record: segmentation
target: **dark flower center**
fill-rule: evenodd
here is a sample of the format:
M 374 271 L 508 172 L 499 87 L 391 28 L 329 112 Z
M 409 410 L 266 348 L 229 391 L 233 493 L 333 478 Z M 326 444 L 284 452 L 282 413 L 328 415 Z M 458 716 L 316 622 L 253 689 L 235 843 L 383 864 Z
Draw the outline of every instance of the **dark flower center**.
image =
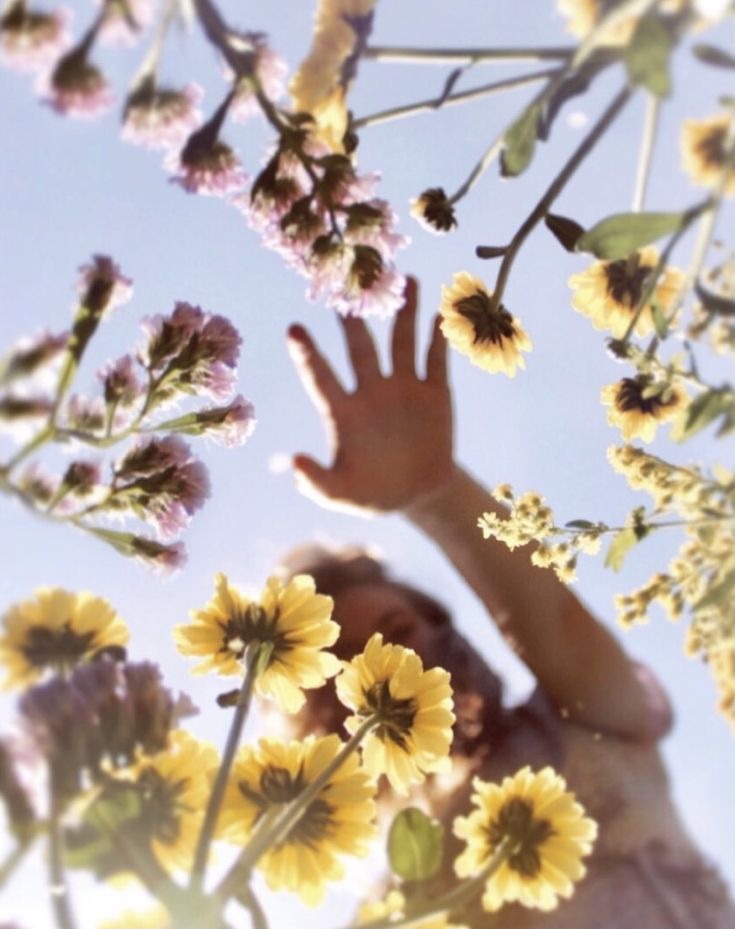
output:
M 526 801 L 516 797 L 508 801 L 500 810 L 497 817 L 487 828 L 487 834 L 491 850 L 495 850 L 503 840 L 508 840 L 513 851 L 508 859 L 508 866 L 525 877 L 534 878 L 541 869 L 540 847 L 554 832 L 548 820 L 534 818 L 532 805 Z
M 615 399 L 615 406 L 621 412 L 639 411 L 648 414 L 654 415 L 658 410 L 672 405 L 676 402 L 676 398 L 672 391 L 668 396 L 665 390 L 650 396 L 644 396 L 644 391 L 651 386 L 647 378 L 639 377 L 637 378 L 626 378 L 621 381 Z
M 421 194 L 420 201 L 423 216 L 426 222 L 439 231 L 446 232 L 452 229 L 457 223 L 453 206 L 447 198 L 443 188 L 429 188 Z
M 375 731 L 378 737 L 383 741 L 388 738 L 402 748 L 406 748 L 406 738 L 410 731 L 416 715 L 416 705 L 413 699 L 397 699 L 391 695 L 388 682 L 384 681 L 375 684 L 364 694 L 368 712 L 364 711 L 360 715 L 370 715 L 375 714 L 380 718 L 380 723 Z
M 32 626 L 27 630 L 21 650 L 24 656 L 30 664 L 38 668 L 53 667 L 69 667 L 75 665 L 89 650 L 95 636 L 95 632 L 79 633 L 73 629 L 69 620 L 56 630 L 43 626 Z
M 475 331 L 475 342 L 489 342 L 500 345 L 504 339 L 512 340 L 516 334 L 513 317 L 502 305 L 496 308 L 492 307 L 490 298 L 486 293 L 479 291 L 470 296 L 460 299 L 454 303 L 454 307 L 462 316 L 470 321 Z
M 261 772 L 259 790 L 255 790 L 243 781 L 239 782 L 238 787 L 243 796 L 259 808 L 261 814 L 273 806 L 289 804 L 306 788 L 302 767 L 294 777 L 285 767 L 268 766 Z M 290 829 L 286 842 L 314 847 L 333 830 L 333 807 L 323 799 L 317 797 L 307 807 L 299 819 Z
M 637 256 L 632 259 L 621 259 L 616 261 L 608 262 L 605 267 L 605 272 L 607 279 L 607 289 L 610 296 L 618 303 L 631 308 L 637 306 L 643 291 L 643 287 L 646 279 L 652 269 L 650 266 L 640 264 Z
M 257 604 L 249 603 L 242 611 L 233 615 L 224 623 L 219 623 L 222 633 L 222 642 L 219 653 L 231 653 L 242 658 L 249 643 L 256 641 L 262 643 L 268 642 L 273 644 L 273 655 L 281 654 L 293 647 L 294 641 L 278 629 L 279 612 L 277 608 L 270 618 L 265 610 Z
M 155 768 L 145 768 L 137 780 L 142 793 L 142 812 L 136 824 L 141 831 L 151 838 L 156 838 L 167 844 L 175 844 L 180 832 L 180 819 L 182 812 L 190 811 L 177 799 L 187 783 L 186 778 L 168 782 Z
M 710 130 L 708 134 L 700 140 L 696 148 L 698 153 L 708 165 L 718 167 L 724 164 L 727 152 L 725 144 L 727 133 L 726 128 L 721 125 Z

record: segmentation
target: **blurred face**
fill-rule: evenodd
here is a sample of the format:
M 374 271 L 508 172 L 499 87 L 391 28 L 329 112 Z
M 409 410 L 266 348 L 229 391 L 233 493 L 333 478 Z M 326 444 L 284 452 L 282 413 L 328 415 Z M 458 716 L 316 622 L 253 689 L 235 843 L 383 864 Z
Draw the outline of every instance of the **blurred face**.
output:
M 406 594 L 389 583 L 366 583 L 349 587 L 335 598 L 334 618 L 341 626 L 341 633 L 334 649 L 340 657 L 348 660 L 361 651 L 369 638 L 376 632 L 382 633 L 385 643 L 398 644 L 412 649 L 422 656 L 429 654 L 436 632 L 436 627 L 424 618 Z

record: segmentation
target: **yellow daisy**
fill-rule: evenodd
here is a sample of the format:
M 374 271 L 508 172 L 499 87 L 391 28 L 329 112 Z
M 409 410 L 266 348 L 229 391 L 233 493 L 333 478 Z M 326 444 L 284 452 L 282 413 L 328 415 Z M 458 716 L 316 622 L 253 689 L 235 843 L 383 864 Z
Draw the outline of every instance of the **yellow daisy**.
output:
M 321 650 L 334 644 L 339 634 L 339 627 L 331 618 L 333 599 L 316 593 L 313 579 L 306 575 L 295 576 L 284 587 L 277 578 L 270 577 L 258 603 L 231 585 L 223 574 L 216 575 L 216 594 L 204 609 L 192 611 L 192 623 L 174 628 L 174 639 L 180 654 L 204 658 L 193 670 L 197 674 L 213 670 L 223 675 L 243 674 L 242 659 L 250 642 L 271 643 L 272 649 L 267 665 L 256 678 L 255 689 L 261 696 L 273 698 L 284 712 L 298 712 L 305 700 L 302 688 L 318 688 L 339 671 L 339 662 L 335 655 Z
M 360 766 L 358 756 L 352 753 L 331 776 L 284 839 L 266 851 L 258 863 L 271 890 L 286 889 L 299 894 L 305 903 L 313 907 L 322 901 L 328 882 L 338 880 L 344 875 L 341 855 L 365 856 L 376 833 L 375 819 L 374 783 Z M 284 808 L 318 777 L 343 748 L 339 737 L 333 734 L 321 738 L 309 737 L 300 742 L 285 742 L 262 738 L 257 747 L 243 746 L 236 757 L 223 803 L 218 826 L 218 836 L 238 844 L 245 844 L 263 814 Z
M 135 835 L 149 844 L 162 866 L 169 870 L 186 870 L 191 866 L 211 788 L 219 763 L 218 753 L 211 744 L 199 741 L 183 730 L 177 730 L 171 734 L 168 747 L 158 753 L 144 756 L 126 773 L 126 777 L 141 790 L 142 807 L 140 816 L 136 823 Z
M 368 772 L 376 778 L 385 773 L 395 791 L 405 794 L 411 784 L 422 783 L 426 774 L 447 771 L 450 766 L 448 755 L 452 739 L 453 704 L 449 673 L 440 667 L 424 671 L 422 661 L 413 650 L 396 645 L 384 644 L 381 633 L 375 633 L 367 643 L 363 652 L 348 663 L 336 682 L 337 696 L 342 703 L 355 712 L 344 724 L 352 734 L 367 717 L 377 713 L 380 721 L 378 726 L 367 735 L 363 743 L 363 760 Z
M 569 285 L 573 291 L 572 306 L 579 312 L 590 319 L 596 329 L 610 331 L 615 338 L 621 338 L 625 335 L 641 295 L 647 275 L 658 264 L 659 254 L 654 247 L 646 247 L 628 258 L 612 261 L 597 261 L 584 271 L 569 277 Z M 653 297 L 662 313 L 666 314 L 677 294 L 683 281 L 683 273 L 678 269 L 667 267 L 660 276 L 656 285 Z M 637 320 L 634 331 L 640 338 L 654 332 L 652 306 L 650 302 L 644 308 Z
M 567 18 L 566 28 L 569 33 L 579 39 L 584 39 L 607 13 L 611 11 L 615 4 L 609 0 L 558 0 L 559 12 Z M 618 46 L 627 44 L 632 36 L 638 21 L 637 16 L 626 16 L 609 29 L 602 40 L 602 44 L 609 46 Z
M 660 385 L 660 392 L 654 392 L 655 388 L 649 378 L 643 375 L 639 375 L 634 378 L 625 378 L 618 382 L 605 386 L 601 393 L 601 403 L 608 408 L 607 420 L 610 425 L 619 427 L 625 440 L 630 441 L 637 438 L 650 443 L 654 438 L 659 424 L 678 418 L 688 407 L 689 399 L 686 393 L 681 387 L 673 385 Z
M 59 588 L 38 588 L 34 598 L 11 606 L 3 618 L 4 631 L 0 638 L 0 661 L 6 668 L 4 686 L 8 689 L 31 684 L 40 678 L 46 670 L 63 673 L 107 648 L 123 648 L 129 640 L 129 633 L 125 624 L 116 614 L 109 602 L 88 592 L 76 594 Z
M 500 786 L 475 778 L 472 801 L 478 808 L 465 817 L 457 817 L 454 822 L 454 834 L 467 841 L 467 847 L 455 860 L 455 871 L 460 878 L 472 877 L 480 873 L 503 840 L 510 840 L 510 853 L 501 866 L 487 879 L 482 899 L 483 908 L 492 913 L 508 902 L 518 902 L 527 907 L 550 911 L 557 906 L 559 897 L 570 898 L 574 889 L 574 883 L 582 878 L 586 870 L 580 859 L 589 854 L 597 834 L 597 824 L 585 816 L 573 793 L 567 791 L 565 781 L 548 766 L 536 774 L 527 766 L 511 777 L 506 777 Z
M 503 307 L 493 308 L 490 295 L 481 279 L 463 271 L 455 274 L 451 286 L 443 285 L 440 311 L 442 318 L 441 328 L 444 335 L 453 347 L 469 357 L 474 364 L 490 372 L 502 372 L 513 378 L 517 367 L 526 368 L 521 352 L 532 350 L 531 341 L 522 328 L 519 320 Z
M 733 134 L 733 117 L 731 113 L 723 113 L 701 120 L 688 120 L 684 122 L 682 134 L 682 143 L 683 165 L 695 184 L 707 187 L 715 187 L 720 180 L 728 153 L 728 136 L 730 152 L 735 141 Z M 727 195 L 735 194 L 735 172 L 731 172 L 725 190 Z

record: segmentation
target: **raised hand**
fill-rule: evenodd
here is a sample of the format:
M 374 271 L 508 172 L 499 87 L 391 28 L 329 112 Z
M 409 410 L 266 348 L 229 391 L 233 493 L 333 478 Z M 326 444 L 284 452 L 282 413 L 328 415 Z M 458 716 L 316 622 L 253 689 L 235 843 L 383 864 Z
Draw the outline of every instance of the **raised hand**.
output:
M 304 328 L 296 324 L 289 328 L 289 349 L 303 384 L 325 421 L 332 457 L 331 465 L 325 467 L 306 454 L 297 454 L 292 462 L 301 491 L 325 504 L 350 506 L 373 511 L 401 510 L 445 484 L 453 473 L 451 397 L 447 381 L 447 348 L 436 318 L 427 354 L 425 378 L 418 375 L 415 366 L 415 327 L 418 288 L 415 279 L 409 277 L 403 309 L 396 316 L 391 339 L 392 372 L 383 375 L 370 331 L 362 319 L 348 318 L 342 320 L 347 349 L 357 385 L 353 393 L 347 391 Z

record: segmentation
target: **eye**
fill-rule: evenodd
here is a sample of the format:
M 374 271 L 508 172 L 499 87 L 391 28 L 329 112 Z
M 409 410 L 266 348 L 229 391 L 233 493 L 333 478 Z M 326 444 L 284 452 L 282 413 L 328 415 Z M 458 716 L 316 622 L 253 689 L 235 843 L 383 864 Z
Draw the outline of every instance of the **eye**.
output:
M 379 629 L 383 634 L 386 641 L 391 644 L 410 645 L 416 631 L 414 618 L 408 614 L 398 610 L 384 614 L 379 623 Z

